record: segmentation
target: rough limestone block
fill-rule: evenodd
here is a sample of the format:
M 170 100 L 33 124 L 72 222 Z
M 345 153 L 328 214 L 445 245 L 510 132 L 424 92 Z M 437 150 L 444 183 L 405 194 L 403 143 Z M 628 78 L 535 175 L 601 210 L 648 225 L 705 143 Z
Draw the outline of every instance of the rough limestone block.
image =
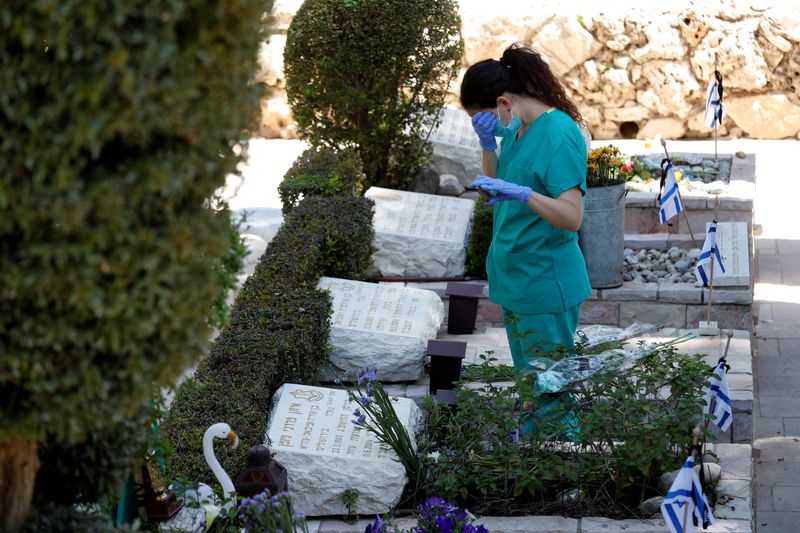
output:
M 318 377 L 322 381 L 333 381 L 349 372 L 354 373 L 365 367 L 377 367 L 381 381 L 414 381 L 424 374 L 423 367 L 428 340 L 435 338 L 444 318 L 444 306 L 438 295 L 432 291 L 409 288 L 394 284 L 378 284 L 323 277 L 317 287 L 330 291 L 333 303 L 333 314 L 331 318 L 330 342 L 332 349 L 328 362 Z
M 349 402 L 347 391 L 285 383 L 274 395 L 267 431 L 267 441 L 277 461 L 287 468 L 289 488 L 293 495 L 294 510 L 310 516 L 339 515 L 348 514 L 341 497 L 346 490 L 355 489 L 359 492 L 358 511 L 365 515 L 389 512 L 399 501 L 406 482 L 405 470 L 392 449 L 376 440 L 373 434 L 351 422 L 357 404 Z M 422 413 L 412 400 L 397 397 L 392 403 L 396 413 L 414 442 L 415 434 L 421 423 Z
M 375 212 L 373 220 L 375 231 L 375 252 L 370 274 L 390 277 L 394 276 L 417 277 L 453 277 L 464 275 L 467 248 L 474 205 L 473 201 L 450 197 L 371 187 L 364 195 L 375 202 Z

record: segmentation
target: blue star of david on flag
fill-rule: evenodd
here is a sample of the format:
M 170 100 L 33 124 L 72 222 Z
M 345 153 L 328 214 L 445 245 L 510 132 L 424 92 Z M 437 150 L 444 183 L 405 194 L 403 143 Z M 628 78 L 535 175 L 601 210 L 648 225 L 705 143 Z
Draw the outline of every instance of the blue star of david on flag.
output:
M 693 533 L 697 527 L 702 527 L 704 516 L 710 525 L 715 522 L 708 502 L 703 492 L 699 478 L 694 469 L 694 461 L 691 455 L 685 462 L 661 505 L 661 511 L 671 533 Z

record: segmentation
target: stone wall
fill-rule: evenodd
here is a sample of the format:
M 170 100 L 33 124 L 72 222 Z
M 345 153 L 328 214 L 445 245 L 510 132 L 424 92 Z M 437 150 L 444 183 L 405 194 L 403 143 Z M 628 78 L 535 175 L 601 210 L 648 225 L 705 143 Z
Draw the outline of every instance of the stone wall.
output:
M 781 138 L 800 137 L 800 14 L 800 5 L 790 2 L 750 1 L 723 0 L 711 2 L 699 0 L 659 3 L 632 7 L 633 1 L 615 9 L 613 3 L 583 1 L 522 3 L 509 0 L 495 0 L 490 9 L 475 0 L 461 0 L 460 5 L 465 50 L 463 67 L 488 57 L 499 58 L 504 48 L 516 41 L 543 52 L 581 110 L 595 139 L 663 137 L 671 139 L 711 137 L 712 131 L 703 124 L 705 92 L 713 73 L 715 55 L 725 89 L 724 100 L 728 114 L 719 132 L 722 137 Z M 296 133 L 285 98 L 282 55 L 288 26 L 302 0 L 276 0 L 274 12 L 277 30 L 261 51 L 262 67 L 259 77 L 271 87 L 271 94 L 262 104 L 261 135 L 271 138 L 293 138 Z M 454 81 L 449 102 L 457 106 L 458 79 Z

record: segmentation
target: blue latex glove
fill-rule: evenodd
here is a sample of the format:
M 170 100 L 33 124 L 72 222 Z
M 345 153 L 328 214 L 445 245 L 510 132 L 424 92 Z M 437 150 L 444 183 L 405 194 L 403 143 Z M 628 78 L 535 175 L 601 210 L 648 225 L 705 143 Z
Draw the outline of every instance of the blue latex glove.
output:
M 493 197 L 487 203 L 487 205 L 493 205 L 501 201 L 515 200 L 527 203 L 532 191 L 530 187 L 517 185 L 500 179 L 492 178 L 485 176 L 479 176 L 476 180 L 471 183 L 471 187 L 480 189 Z
M 479 112 L 474 114 L 471 120 L 473 128 L 478 135 L 480 147 L 484 150 L 489 151 L 494 151 L 497 147 L 497 143 L 494 135 L 498 124 L 498 119 L 492 112 Z

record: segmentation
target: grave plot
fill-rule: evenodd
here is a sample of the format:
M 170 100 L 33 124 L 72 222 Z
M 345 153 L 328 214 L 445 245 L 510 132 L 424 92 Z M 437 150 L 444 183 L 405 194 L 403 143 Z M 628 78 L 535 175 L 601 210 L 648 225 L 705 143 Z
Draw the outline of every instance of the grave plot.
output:
M 287 468 L 289 488 L 293 494 L 294 510 L 310 516 L 331 515 L 345 515 L 348 511 L 342 498 L 346 490 L 358 490 L 358 512 L 365 515 L 389 512 L 398 503 L 407 480 L 404 468 L 391 448 L 376 441 L 374 435 L 365 429 L 356 427 L 351 420 L 357 404 L 350 401 L 346 391 L 286 383 L 274 395 L 266 437 L 277 461 Z M 392 402 L 396 413 L 413 440 L 421 420 L 421 412 L 411 399 L 399 398 Z
M 354 373 L 365 367 L 377 367 L 380 371 L 382 381 L 412 381 L 422 377 L 427 341 L 436 337 L 444 316 L 444 307 L 438 295 L 432 291 L 395 286 L 323 277 L 317 287 L 330 291 L 333 302 L 330 339 L 332 349 L 328 363 L 319 376 L 322 381 L 334 381 L 348 373 Z
M 752 229 L 753 213 L 753 200 L 755 193 L 755 156 L 751 154 L 719 154 L 719 161 L 716 168 L 703 168 L 704 161 L 708 162 L 714 158 L 713 154 L 673 153 L 673 162 L 690 161 L 699 161 L 698 165 L 689 165 L 688 170 L 684 170 L 689 177 L 681 180 L 681 192 L 689 223 L 695 234 L 701 234 L 705 225 L 713 219 L 716 196 L 720 202 L 717 219 L 721 221 L 744 222 Z M 658 178 L 648 185 L 652 190 L 630 190 L 626 198 L 625 221 L 625 234 L 643 234 L 664 233 L 665 229 L 658 220 L 657 197 Z M 683 213 L 679 218 L 674 219 L 670 233 L 690 234 Z M 692 179 L 700 176 L 716 178 L 710 183 L 706 183 L 701 179 Z M 659 154 L 645 157 L 651 157 L 660 162 L 663 155 Z
M 470 200 L 372 187 L 364 194 L 375 202 L 374 225 L 376 236 L 371 274 L 386 277 L 411 277 L 422 278 L 455 277 L 464 275 L 466 256 L 474 202 Z
M 751 307 L 753 287 L 751 273 L 752 244 L 746 222 L 719 222 L 717 232 L 717 239 L 726 272 L 715 270 L 713 292 L 699 285 L 696 281 L 686 282 L 680 279 L 692 279 L 694 275 L 692 248 L 698 254 L 705 232 L 705 225 L 698 228 L 700 236 L 694 243 L 687 235 L 654 234 L 650 235 L 626 235 L 625 245 L 631 252 L 626 258 L 627 274 L 634 274 L 634 281 L 626 281 L 621 287 L 595 290 L 589 300 L 584 302 L 581 309 L 581 323 L 610 325 L 625 327 L 636 321 L 658 323 L 677 328 L 696 328 L 700 320 L 706 320 L 707 305 L 710 297 L 712 304 L 712 318 L 723 328 L 752 329 Z M 662 259 L 665 254 L 674 256 L 676 261 L 670 261 L 676 272 L 668 272 Z M 677 281 L 672 278 L 677 274 L 682 275 Z M 657 251 L 658 259 L 654 259 L 653 250 Z

